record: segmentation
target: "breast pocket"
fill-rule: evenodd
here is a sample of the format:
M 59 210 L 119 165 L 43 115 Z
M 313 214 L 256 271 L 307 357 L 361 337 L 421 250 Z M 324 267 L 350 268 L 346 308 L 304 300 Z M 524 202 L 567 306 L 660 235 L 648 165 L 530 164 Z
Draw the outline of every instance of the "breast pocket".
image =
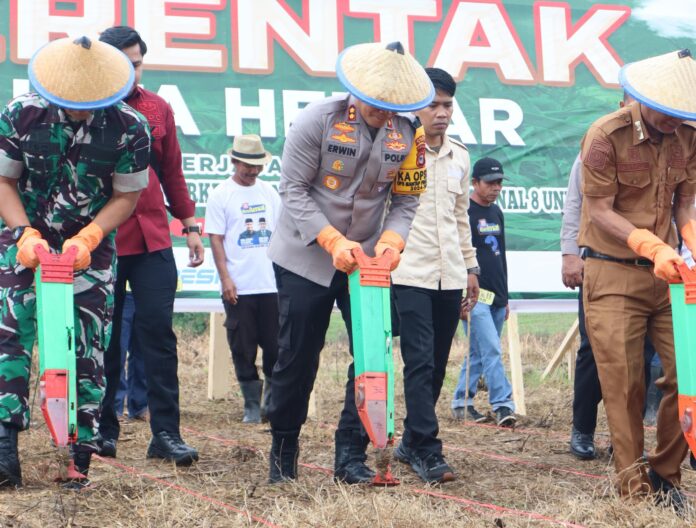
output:
M 321 185 L 337 196 L 348 196 L 352 191 L 358 166 L 357 158 L 338 156 L 339 155 L 324 154 L 321 164 L 319 177 Z
M 21 146 L 25 165 L 30 172 L 37 173 L 45 175 L 56 169 L 60 163 L 62 153 L 59 142 L 52 140 L 51 129 L 40 129 L 34 131 L 22 142 Z
M 668 167 L 667 172 L 666 185 L 667 195 L 667 199 L 671 202 L 673 194 L 676 189 L 680 184 L 686 180 L 686 173 L 685 169 L 680 168 Z
M 116 162 L 120 155 L 120 151 L 116 146 L 85 144 L 81 146 L 79 160 L 83 166 L 81 171 L 79 167 L 77 170 L 87 176 L 95 176 L 99 178 L 110 178 L 113 174 Z
M 395 165 L 384 162 L 381 166 L 380 170 L 375 181 L 370 190 L 370 195 L 378 195 L 388 193 L 397 174 L 399 168 Z
M 462 183 L 461 178 L 448 177 L 447 182 L 447 188 L 448 192 L 457 195 L 463 194 Z
M 618 172 L 617 177 L 619 184 L 618 199 L 615 203 L 615 207 L 620 210 L 627 211 L 633 211 L 645 208 L 645 200 L 651 200 L 651 196 L 644 191 L 651 182 L 651 176 L 649 171 Z

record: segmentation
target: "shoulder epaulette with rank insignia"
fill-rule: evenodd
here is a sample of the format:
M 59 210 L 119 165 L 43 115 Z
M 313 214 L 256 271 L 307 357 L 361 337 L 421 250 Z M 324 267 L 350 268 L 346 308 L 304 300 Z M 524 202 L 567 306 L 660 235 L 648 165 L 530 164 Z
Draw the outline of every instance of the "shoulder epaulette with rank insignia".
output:
M 357 114 L 357 109 L 355 105 L 351 103 L 348 107 L 346 117 L 347 121 L 353 123 L 358 121 Z
M 464 144 L 460 141 L 455 139 L 450 136 L 448 136 L 448 138 L 451 144 L 455 145 L 464 149 L 464 150 L 468 150 L 468 149 L 465 144 Z
M 595 123 L 604 133 L 608 135 L 621 128 L 631 126 L 632 120 L 631 111 L 629 107 L 624 107 L 617 111 L 599 118 Z
M 400 113 L 395 116 L 406 120 L 414 130 L 418 129 L 422 125 L 419 118 L 415 114 L 409 113 Z

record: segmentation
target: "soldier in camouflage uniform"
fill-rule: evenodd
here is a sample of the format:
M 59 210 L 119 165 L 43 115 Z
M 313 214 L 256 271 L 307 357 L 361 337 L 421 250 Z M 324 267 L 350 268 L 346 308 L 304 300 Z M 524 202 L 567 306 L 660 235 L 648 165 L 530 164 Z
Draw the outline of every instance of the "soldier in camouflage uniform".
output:
M 103 355 L 109 340 L 113 300 L 114 264 L 114 229 L 131 214 L 141 190 L 146 186 L 150 140 L 147 126 L 140 114 L 120 101 L 133 84 L 133 70 L 127 58 L 113 47 L 83 37 L 77 40 L 59 39 L 37 51 L 29 66 L 30 78 L 38 93 L 28 93 L 10 101 L 0 115 L 0 314 L 0 485 L 21 485 L 21 474 L 17 452 L 17 432 L 29 428 L 29 378 L 32 350 L 36 336 L 36 299 L 34 285 L 34 269 L 38 264 L 35 246 L 61 251 L 77 246 L 74 283 L 75 305 L 78 440 L 72 451 L 76 466 L 85 476 L 98 434 L 99 405 L 104 391 Z M 92 79 L 89 86 L 79 79 Z M 73 79 L 64 72 L 74 72 Z

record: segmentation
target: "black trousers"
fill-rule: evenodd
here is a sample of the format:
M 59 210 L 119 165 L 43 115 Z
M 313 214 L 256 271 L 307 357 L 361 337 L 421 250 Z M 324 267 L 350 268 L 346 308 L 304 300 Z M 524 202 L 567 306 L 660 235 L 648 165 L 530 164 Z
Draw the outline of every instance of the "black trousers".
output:
M 602 393 L 596 365 L 591 346 L 586 332 L 582 288 L 580 286 L 578 300 L 578 309 L 580 344 L 576 357 L 573 406 L 573 425 L 575 429 L 584 434 L 593 434 L 596 428 L 598 403 L 602 400 Z M 648 338 L 646 336 L 644 348 L 646 391 L 650 381 L 650 367 L 651 361 L 656 352 Z
M 307 417 L 309 400 L 319 366 L 320 353 L 323 348 L 332 310 L 335 302 L 340 310 L 349 335 L 349 352 L 353 354 L 349 297 L 347 274 L 337 271 L 328 288 L 313 282 L 274 264 L 274 268 L 278 290 L 279 316 L 278 358 L 273 370 L 271 381 L 271 402 L 267 412 L 273 432 L 298 434 Z M 361 430 L 365 436 L 356 408 L 354 390 L 354 367 L 352 361 L 348 369 L 344 403 L 338 426 L 339 430 Z
M 148 390 L 148 405 L 150 413 L 150 424 L 153 434 L 163 431 L 178 433 L 180 417 L 179 410 L 179 398 L 177 340 L 172 327 L 173 308 L 177 281 L 177 272 L 172 249 L 168 248 L 160 251 L 118 258 L 116 279 L 114 316 L 111 340 L 104 359 L 107 386 L 102 405 L 100 432 L 103 438 L 118 439 L 119 425 L 114 406 L 114 399 L 118 388 L 121 371 L 120 352 L 120 335 L 126 282 L 130 283 L 135 305 L 131 338 L 143 356 Z
M 259 380 L 256 362 L 258 347 L 262 348 L 262 369 L 266 380 L 270 380 L 273 368 L 278 356 L 278 297 L 276 293 L 240 295 L 236 305 L 223 300 L 223 304 L 226 315 L 225 325 L 235 371 L 238 381 L 242 382 Z
M 436 290 L 410 286 L 394 285 L 393 289 L 396 307 L 400 320 L 400 346 L 404 367 L 404 386 L 406 409 L 406 417 L 404 421 L 404 432 L 402 440 L 405 445 L 424 456 L 433 452 L 441 453 L 442 445 L 438 437 L 439 427 L 435 409 L 443 383 L 452 342 L 458 324 L 462 290 Z

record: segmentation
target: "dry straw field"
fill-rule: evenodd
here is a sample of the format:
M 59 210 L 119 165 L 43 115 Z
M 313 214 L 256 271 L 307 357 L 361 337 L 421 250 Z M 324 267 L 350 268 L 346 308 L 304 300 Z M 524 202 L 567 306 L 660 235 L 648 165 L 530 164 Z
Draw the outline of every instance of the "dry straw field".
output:
M 331 478 L 334 427 L 340 407 L 348 357 L 345 338 L 336 333 L 324 352 L 316 390 L 317 416 L 302 429 L 299 481 L 274 487 L 266 484 L 270 436 L 266 425 L 241 425 L 241 397 L 236 388 L 225 401 L 206 401 L 208 336 L 180 335 L 180 368 L 183 436 L 201 451 L 201 462 L 183 470 L 169 464 L 144 459 L 149 435 L 148 424 L 124 422 L 117 461 L 95 460 L 91 473 L 94 487 L 79 493 L 59 490 L 50 479 L 55 472 L 48 435 L 36 402 L 33 429 L 20 437 L 20 450 L 26 486 L 18 491 L 0 491 L 0 527 L 241 527 L 252 526 L 307 527 L 534 527 L 538 526 L 662 528 L 694 525 L 695 516 L 688 522 L 647 502 L 625 502 L 617 499 L 612 488 L 606 423 L 601 418 L 597 436 L 601 457 L 593 462 L 578 462 L 567 453 L 572 391 L 565 374 L 559 371 L 542 383 L 539 375 L 563 337 L 570 320 L 562 317 L 561 324 L 549 325 L 549 316 L 523 316 L 521 332 L 528 415 L 521 418 L 515 430 L 457 422 L 450 418 L 449 401 L 468 341 L 458 336 L 453 348 L 445 388 L 438 408 L 445 455 L 458 474 L 458 481 L 444 485 L 425 486 L 408 468 L 395 462 L 393 469 L 403 484 L 392 489 L 335 485 Z M 397 432 L 400 428 L 404 409 L 399 377 L 397 381 Z M 696 474 L 684 468 L 685 489 L 696 491 Z M 480 410 L 487 410 L 486 393 L 481 393 Z M 654 444 L 654 429 L 647 432 L 647 446 Z M 397 371 L 402 367 L 397 349 Z

